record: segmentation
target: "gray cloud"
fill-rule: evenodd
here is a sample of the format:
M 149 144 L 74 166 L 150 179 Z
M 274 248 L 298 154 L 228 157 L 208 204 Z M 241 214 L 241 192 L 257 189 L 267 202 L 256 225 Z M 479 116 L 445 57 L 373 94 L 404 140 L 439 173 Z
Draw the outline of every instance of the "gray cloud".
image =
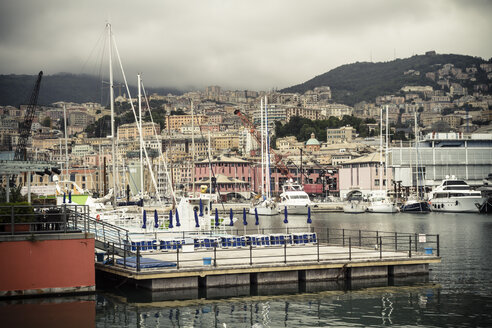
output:
M 72 2 L 57 0 L 32 1 L 17 0 L 0 3 L 0 73 L 34 74 L 41 69 L 47 74 L 62 72 L 97 74 L 101 68 L 105 73 L 107 60 L 102 55 L 105 37 L 104 24 L 110 19 L 128 80 L 134 84 L 136 72 L 142 72 L 147 86 L 202 87 L 215 84 L 234 89 L 258 89 L 281 88 L 302 82 L 340 65 L 357 61 L 384 61 L 406 57 L 433 49 L 440 53 L 458 53 L 490 58 L 492 54 L 492 45 L 490 41 L 492 1 L 465 1 L 425 0 L 403 1 L 399 0 L 347 1 L 257 1 L 214 0 L 210 1 L 166 1 L 158 0 L 136 1 L 88 0 Z

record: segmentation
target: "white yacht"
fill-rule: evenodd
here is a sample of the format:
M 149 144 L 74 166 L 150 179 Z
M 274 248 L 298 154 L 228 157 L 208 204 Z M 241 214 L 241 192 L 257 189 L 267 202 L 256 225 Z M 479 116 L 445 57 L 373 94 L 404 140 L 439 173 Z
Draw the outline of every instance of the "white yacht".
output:
M 378 193 L 374 194 L 369 197 L 370 204 L 367 207 L 367 212 L 376 213 L 395 213 L 399 212 L 399 208 L 392 202 L 389 200 L 387 196 L 385 191 L 382 192 L 384 193 Z
M 437 187 L 430 194 L 429 200 L 431 205 L 431 210 L 438 212 L 479 212 L 479 208 L 486 200 L 479 191 L 472 190 L 470 186 L 463 180 L 458 179 L 454 176 L 450 177 L 446 175 L 446 179 Z
M 363 198 L 362 192 L 359 190 L 353 190 L 347 194 L 345 205 L 343 207 L 343 212 L 346 213 L 353 213 L 351 214 L 359 213 L 363 213 L 367 210 L 367 206 L 366 203 Z
M 286 207 L 289 214 L 299 215 L 308 214 L 308 207 L 313 205 L 310 199 L 308 194 L 304 191 L 301 185 L 292 181 L 290 178 L 282 187 L 282 192 L 280 195 L 280 201 L 277 205 L 279 212 L 283 212 Z

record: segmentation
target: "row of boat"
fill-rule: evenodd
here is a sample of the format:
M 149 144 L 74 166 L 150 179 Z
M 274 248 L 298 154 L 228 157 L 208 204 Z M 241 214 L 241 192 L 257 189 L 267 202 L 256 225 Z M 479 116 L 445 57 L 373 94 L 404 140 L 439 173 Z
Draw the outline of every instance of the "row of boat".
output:
M 463 180 L 457 179 L 453 176 L 447 178 L 429 194 L 428 200 L 423 200 L 416 197 L 407 201 L 399 206 L 388 198 L 386 194 L 377 194 L 372 196 L 367 199 L 364 198 L 361 191 L 355 190 L 349 193 L 347 197 L 347 201 L 343 208 L 344 212 L 349 213 L 361 213 L 366 212 L 383 213 L 412 212 L 423 213 L 432 211 L 437 212 L 478 212 L 488 199 L 479 191 L 474 190 Z

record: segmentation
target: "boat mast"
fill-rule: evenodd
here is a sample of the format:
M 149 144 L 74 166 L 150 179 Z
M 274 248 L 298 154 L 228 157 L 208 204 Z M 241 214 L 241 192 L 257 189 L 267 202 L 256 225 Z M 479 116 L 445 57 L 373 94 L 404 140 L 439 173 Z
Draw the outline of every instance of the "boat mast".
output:
M 212 199 L 211 197 L 213 196 L 211 194 L 212 190 L 212 172 L 211 153 L 211 138 L 210 129 L 208 132 L 208 150 L 209 168 L 209 198 Z
M 266 179 L 267 193 L 267 197 L 270 198 L 271 197 L 270 166 L 270 157 L 269 148 L 270 144 L 268 128 L 268 100 L 266 95 L 265 97 L 265 155 L 266 163 L 265 167 Z
M 192 125 L 192 161 L 191 165 L 192 187 L 192 194 L 194 198 L 195 196 L 195 174 L 194 170 L 195 156 L 195 152 L 194 133 L 194 109 L 193 102 L 191 99 L 191 108 L 192 122 L 191 127 Z
M 64 103 L 63 107 L 64 111 L 64 127 L 65 145 L 65 149 L 66 175 L 66 180 L 68 181 L 70 180 L 69 173 L 69 161 L 68 152 L 67 133 L 67 119 L 66 110 L 66 106 Z
M 414 129 L 415 137 L 415 161 L 416 181 L 416 190 L 417 200 L 420 200 L 419 183 L 418 163 L 418 134 L 417 115 L 417 111 L 415 111 L 414 114 L 414 121 L 415 125 Z
M 386 186 L 385 190 L 386 190 L 385 194 L 387 194 L 384 196 L 388 197 L 387 193 L 388 191 L 388 153 L 389 147 L 388 149 L 389 143 L 389 119 L 388 115 L 389 107 L 390 106 L 386 105 L 386 140 L 385 159 L 385 170 Z
M 138 91 L 138 101 L 139 117 L 139 121 L 136 122 L 136 124 L 139 124 L 140 128 L 139 138 L 140 146 L 140 192 L 141 200 L 143 200 L 144 184 L 143 159 L 143 155 L 142 151 L 143 147 L 142 124 L 142 116 L 141 95 L 141 75 L 139 74 L 137 75 Z
M 383 122 L 383 109 L 381 106 L 380 111 L 380 154 L 379 173 L 379 188 L 381 192 L 382 190 L 382 173 L 383 175 L 382 169 L 383 165 L 382 164 L 382 152 L 383 144 L 382 140 L 383 136 L 382 132 L 383 126 L 382 128 Z
M 261 191 L 262 197 L 265 197 L 265 168 L 264 147 L 264 133 L 263 108 L 263 99 L 261 99 L 260 104 L 260 118 L 261 122 L 260 126 L 261 136 L 261 182 L 262 180 L 261 187 Z
M 112 165 L 113 177 L 112 181 L 113 189 L 113 207 L 116 207 L 116 200 L 118 193 L 116 189 L 116 168 L 115 135 L 115 126 L 114 103 L 114 87 L 113 83 L 112 60 L 112 44 L 111 39 L 112 37 L 111 24 L 107 23 L 108 34 L 109 50 L 109 60 L 110 96 L 111 123 L 111 128 L 112 150 Z

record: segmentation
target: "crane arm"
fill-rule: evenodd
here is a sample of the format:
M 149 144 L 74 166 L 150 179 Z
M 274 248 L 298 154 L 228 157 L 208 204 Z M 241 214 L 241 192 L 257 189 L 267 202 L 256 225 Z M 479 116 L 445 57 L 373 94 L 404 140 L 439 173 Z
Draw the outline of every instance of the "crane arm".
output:
M 245 115 L 242 114 L 240 110 L 234 110 L 234 114 L 238 116 L 246 127 L 248 128 L 250 133 L 255 139 L 261 145 L 261 136 L 252 123 L 248 119 Z M 275 166 L 279 168 L 281 172 L 289 178 L 292 178 L 292 175 L 287 167 L 282 160 L 282 156 L 279 154 L 270 146 L 269 149 L 270 153 L 273 154 Z

